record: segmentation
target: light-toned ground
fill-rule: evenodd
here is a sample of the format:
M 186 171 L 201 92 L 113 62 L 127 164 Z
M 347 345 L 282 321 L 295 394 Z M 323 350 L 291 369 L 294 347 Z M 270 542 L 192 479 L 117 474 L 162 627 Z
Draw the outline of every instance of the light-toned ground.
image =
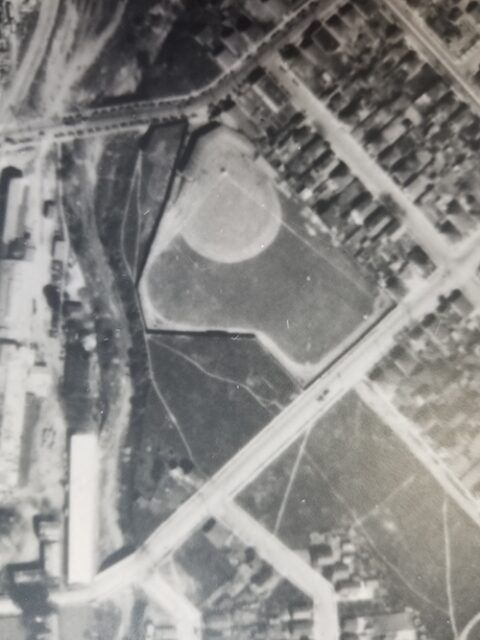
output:
M 195 252 L 204 257 L 219 263 L 237 263 L 253 258 L 269 247 L 277 235 L 281 225 L 281 206 L 273 186 L 254 159 L 251 146 L 237 134 L 225 128 L 220 128 L 209 134 L 207 143 L 200 141 L 194 151 L 185 176 L 185 182 L 175 203 L 175 211 L 182 237 Z M 214 146 L 218 151 L 214 154 L 210 153 Z

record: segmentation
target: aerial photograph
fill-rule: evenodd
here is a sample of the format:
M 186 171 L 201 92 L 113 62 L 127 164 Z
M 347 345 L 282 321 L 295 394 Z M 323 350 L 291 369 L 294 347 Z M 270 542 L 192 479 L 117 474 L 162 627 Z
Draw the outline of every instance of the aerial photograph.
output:
M 0 640 L 480 640 L 480 0 L 0 0 Z

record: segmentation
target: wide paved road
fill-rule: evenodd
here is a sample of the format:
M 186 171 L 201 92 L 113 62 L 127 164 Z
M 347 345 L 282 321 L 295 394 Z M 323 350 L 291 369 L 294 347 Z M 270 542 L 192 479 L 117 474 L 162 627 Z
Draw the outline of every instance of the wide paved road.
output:
M 447 268 L 438 269 L 414 292 L 410 294 L 309 387 L 305 390 L 244 447 L 195 494 L 179 507 L 173 515 L 155 531 L 135 553 L 97 575 L 92 585 L 86 589 L 58 594 L 55 598 L 58 603 L 82 602 L 87 599 L 104 597 L 122 587 L 136 581 L 156 564 L 180 546 L 210 515 L 218 509 L 226 498 L 232 498 L 240 492 L 251 482 L 279 455 L 307 429 L 329 410 L 332 406 L 363 379 L 377 362 L 394 346 L 397 334 L 428 313 L 435 307 L 439 296 L 461 286 L 470 278 L 478 263 L 477 253 L 473 247 L 466 256 L 450 262 Z
M 311 598 L 313 606 L 313 640 L 337 640 L 340 635 L 336 594 L 331 583 L 302 559 L 295 552 L 280 541 L 275 534 L 269 532 L 244 510 L 239 507 L 229 499 L 224 503 L 212 514 L 239 536 L 242 541 L 255 548 L 258 554 L 273 567 L 281 575 L 300 590 Z
M 82 109 L 81 113 L 67 115 L 62 120 L 34 119 L 20 126 L 8 124 L 0 128 L 0 134 L 4 139 L 4 144 L 11 147 L 18 145 L 33 144 L 47 132 L 57 139 L 67 139 L 89 135 L 94 135 L 111 130 L 121 128 L 126 130 L 149 124 L 153 118 L 162 121 L 175 118 L 188 117 L 207 118 L 208 106 L 217 102 L 226 96 L 233 87 L 244 79 L 261 61 L 262 57 L 274 48 L 281 46 L 282 42 L 296 32 L 301 31 L 306 23 L 312 20 L 318 10 L 321 15 L 331 12 L 341 0 L 332 0 L 321 4 L 319 0 L 306 0 L 294 10 L 286 14 L 275 27 L 258 42 L 251 45 L 249 49 L 235 61 L 235 63 L 209 84 L 186 95 L 170 98 L 133 101 L 105 107 Z
M 155 572 L 145 580 L 138 585 L 152 601 L 169 614 L 177 630 L 178 640 L 201 640 L 202 617 L 200 611 L 184 596 L 172 588 L 168 582 L 164 580 L 158 572 Z

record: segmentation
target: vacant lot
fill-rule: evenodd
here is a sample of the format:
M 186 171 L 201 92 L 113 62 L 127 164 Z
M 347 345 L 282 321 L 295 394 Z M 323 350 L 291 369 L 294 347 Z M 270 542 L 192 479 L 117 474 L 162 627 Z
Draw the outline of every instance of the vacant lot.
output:
M 181 144 L 185 128 L 183 122 L 155 128 L 144 137 L 138 156 L 133 178 L 128 178 L 131 182 L 124 222 L 123 235 L 123 243 L 125 255 L 134 278 L 142 267 L 154 232 L 162 213 L 168 192 L 175 163 Z
M 153 245 L 141 283 L 141 297 L 148 328 L 190 331 L 220 330 L 258 334 L 291 371 L 306 379 L 314 374 L 322 357 L 352 332 L 373 310 L 375 288 L 364 280 L 344 254 L 330 245 L 328 239 L 316 229 L 308 228 L 297 207 L 277 194 L 246 141 L 217 130 L 206 135 L 199 150 L 194 151 L 178 196 L 162 222 Z
M 126 261 L 134 278 L 143 264 L 154 231 L 160 218 L 169 189 L 172 173 L 185 131 L 185 124 L 181 122 L 169 125 L 152 127 L 143 137 L 129 133 L 110 136 L 103 150 L 97 173 L 96 207 L 98 219 L 110 220 L 115 217 L 117 226 L 115 233 L 121 230 L 121 242 Z
M 89 606 L 79 606 L 77 607 L 64 607 L 60 609 L 59 618 L 59 625 L 60 637 L 70 638 L 68 640 L 84 640 L 87 636 L 88 631 L 93 628 L 94 618 L 94 610 Z
M 343 524 L 353 524 L 371 545 L 386 572 L 386 577 L 392 597 L 419 610 L 433 637 L 447 640 L 452 637 L 447 592 L 447 580 L 450 584 L 457 627 L 461 630 L 478 609 L 478 599 L 471 591 L 471 586 L 480 580 L 479 564 L 468 560 L 478 556 L 480 545 L 480 532 L 460 510 L 448 500 L 437 484 L 404 446 L 352 393 L 344 399 L 319 422 L 306 440 L 296 443 L 238 498 L 247 509 L 293 548 L 304 548 L 308 543 L 309 534 L 315 531 L 325 531 Z M 447 573 L 446 546 L 451 556 L 451 571 Z
M 174 473 L 189 460 L 189 455 L 176 426 L 168 414 L 165 406 L 153 386 L 150 386 L 142 419 L 139 432 L 134 434 L 135 440 L 128 487 L 129 495 L 124 497 L 129 509 L 129 529 L 134 543 L 139 544 L 162 522 L 171 515 L 190 493 L 187 487 L 179 482 Z
M 132 475 L 128 484 L 129 497 L 125 494 L 124 499 L 130 506 L 130 521 L 134 542 L 140 542 L 176 509 L 194 489 L 195 484 L 213 473 L 243 446 L 254 435 L 298 392 L 298 388 L 253 337 L 233 340 L 226 337 L 168 335 L 150 335 L 148 342 L 151 381 L 144 403 L 136 409 L 136 424 L 132 425 L 133 447 L 131 466 Z
M 163 397 L 164 407 L 168 408 L 171 420 L 175 420 L 197 469 L 206 475 L 212 474 L 225 463 L 281 410 L 298 392 L 298 388 L 253 338 L 239 338 L 234 340 L 227 337 L 201 336 L 150 335 L 149 343 L 154 379 Z
M 180 567 L 183 574 L 187 597 L 191 598 L 195 605 L 199 606 L 221 587 L 232 580 L 235 575 L 235 570 L 230 562 L 226 553 L 216 548 L 200 530 L 194 534 L 175 554 L 173 558 L 175 563 Z
M 25 640 L 28 638 L 29 632 L 24 626 L 20 617 L 0 617 L 0 636 L 6 639 Z M 75 640 L 73 637 L 72 635 L 72 639 Z

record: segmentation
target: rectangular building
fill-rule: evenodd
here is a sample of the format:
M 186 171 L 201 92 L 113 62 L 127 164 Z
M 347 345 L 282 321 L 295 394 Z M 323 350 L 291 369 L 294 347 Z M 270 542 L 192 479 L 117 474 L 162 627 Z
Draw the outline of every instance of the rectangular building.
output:
M 25 231 L 25 222 L 27 210 L 28 186 L 28 182 L 24 177 L 14 176 L 9 180 L 5 209 L 5 214 L 1 239 L 3 244 L 7 245 L 13 240 L 22 236 Z
M 26 400 L 26 392 L 29 373 L 33 365 L 34 353 L 30 348 L 13 344 L 0 344 L 0 457 L 2 462 L 0 466 L 0 496 L 7 495 L 10 490 L 17 486 L 19 479 L 19 472 L 22 436 L 24 427 Z
M 69 489 L 67 575 L 69 585 L 80 585 L 89 584 L 93 579 L 97 571 L 98 509 L 99 454 L 97 436 L 92 433 L 77 433 L 70 438 Z
M 33 298 L 35 291 L 35 272 L 33 263 L 25 260 L 6 260 L 0 260 L 0 340 L 12 341 L 21 343 L 30 341 L 34 306 Z

